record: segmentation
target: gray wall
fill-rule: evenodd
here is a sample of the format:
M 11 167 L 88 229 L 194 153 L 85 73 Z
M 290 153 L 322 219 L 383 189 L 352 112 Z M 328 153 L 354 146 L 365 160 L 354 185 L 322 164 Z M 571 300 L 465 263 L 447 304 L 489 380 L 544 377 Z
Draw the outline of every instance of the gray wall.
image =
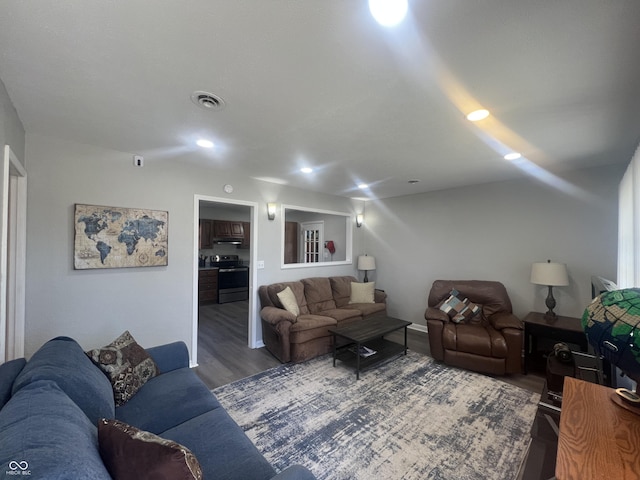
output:
M 104 345 L 127 328 L 145 346 L 177 340 L 192 341 L 194 249 L 197 221 L 194 217 L 194 194 L 258 203 L 256 260 L 264 260 L 265 268 L 257 271 L 257 285 L 312 276 L 357 274 L 353 264 L 280 270 L 280 210 L 275 221 L 267 221 L 266 202 L 345 212 L 361 212 L 363 203 L 291 187 L 259 181 L 225 171 L 200 166 L 197 157 L 146 156 L 144 168 L 133 168 L 131 154 L 35 135 L 27 135 L 26 151 L 29 177 L 27 268 L 26 354 L 31 355 L 41 344 L 56 335 L 72 335 L 86 348 Z M 574 171 L 565 178 L 590 193 L 587 197 L 568 194 L 531 179 L 496 183 L 366 203 L 365 226 L 353 229 L 353 257 L 366 252 L 376 257 L 377 271 L 368 273 L 389 295 L 390 314 L 424 325 L 423 315 L 429 286 L 437 278 L 470 278 L 499 280 L 506 284 L 517 314 L 522 315 L 531 310 L 544 311 L 545 288 L 529 284 L 530 263 L 550 259 L 568 264 L 571 286 L 555 288 L 559 314 L 580 315 L 590 296 L 590 275 L 596 274 L 615 279 L 617 247 L 617 188 L 624 166 Z M 149 208 L 169 211 L 169 263 L 168 267 L 81 271 L 73 271 L 73 203 Z M 235 185 L 234 193 L 226 196 L 221 189 L 226 182 Z
M 265 269 L 257 270 L 257 285 L 314 276 L 352 274 L 356 271 L 352 265 L 316 267 L 288 270 L 280 270 L 280 215 L 273 221 L 267 220 L 266 203 L 273 202 L 312 207 L 320 205 L 328 210 L 353 212 L 363 204 L 340 197 L 317 194 L 301 189 L 259 181 L 225 171 L 200 166 L 198 152 L 178 157 L 146 155 L 144 168 L 132 167 L 132 154 L 28 134 L 26 149 L 28 164 L 27 273 L 26 352 L 29 356 L 44 342 L 57 335 L 73 336 L 85 348 L 92 348 L 109 342 L 127 328 L 142 345 L 149 346 L 177 340 L 191 344 L 192 333 L 195 245 L 194 195 L 257 202 L 259 210 L 257 229 L 257 260 L 265 261 Z M 167 267 L 73 271 L 73 207 L 75 203 L 168 210 L 169 214 L 169 254 Z M 228 182 L 236 188 L 231 195 L 224 194 L 222 188 Z M 360 236 L 354 231 L 354 242 L 360 242 Z
M 25 131 L 21 121 L 1 79 L 0 82 L 0 143 L 1 151 L 4 152 L 4 145 L 8 144 L 23 166 L 25 166 Z
M 424 314 L 429 289 L 435 279 L 481 279 L 501 281 L 505 284 L 517 315 L 522 316 L 531 311 L 545 311 L 546 288 L 529 283 L 531 263 L 549 259 L 567 264 L 570 280 L 569 287 L 554 287 L 558 315 L 580 316 L 591 298 L 590 275 L 600 275 L 615 281 L 617 258 L 617 190 L 624 170 L 622 166 L 571 171 L 563 179 L 568 182 L 561 191 L 534 179 L 527 179 L 487 184 L 396 198 L 366 204 L 365 228 L 369 231 L 364 244 L 369 254 L 376 257 L 377 269 L 373 276 L 377 281 L 377 286 L 388 292 L 389 313 L 400 318 L 425 325 Z M 572 187 L 572 193 L 566 193 L 567 187 Z

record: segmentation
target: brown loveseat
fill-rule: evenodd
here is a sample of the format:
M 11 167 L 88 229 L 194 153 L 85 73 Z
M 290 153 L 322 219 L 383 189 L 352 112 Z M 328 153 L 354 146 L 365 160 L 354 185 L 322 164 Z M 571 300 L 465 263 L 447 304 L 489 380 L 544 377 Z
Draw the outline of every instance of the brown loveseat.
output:
M 375 290 L 374 303 L 350 303 L 352 282 L 357 282 L 356 278 L 351 276 L 337 276 L 335 277 L 314 277 L 292 282 L 283 282 L 259 287 L 263 340 L 268 350 L 282 362 L 300 362 L 330 352 L 332 348 L 332 337 L 328 329 L 364 318 L 386 313 L 386 295 L 383 291 Z M 277 294 L 283 291 L 289 286 L 294 294 L 300 313 L 297 317 L 284 308 Z
M 438 280 L 433 283 L 428 299 L 428 307 L 425 313 L 427 324 L 431 355 L 436 359 L 450 365 L 480 372 L 498 375 L 521 372 L 521 360 L 523 340 L 522 322 L 512 314 L 512 305 L 504 285 L 500 282 L 488 281 L 456 281 Z M 458 298 L 465 298 L 482 308 L 479 313 L 466 322 L 454 323 L 449 316 L 439 308 L 455 288 L 459 293 Z

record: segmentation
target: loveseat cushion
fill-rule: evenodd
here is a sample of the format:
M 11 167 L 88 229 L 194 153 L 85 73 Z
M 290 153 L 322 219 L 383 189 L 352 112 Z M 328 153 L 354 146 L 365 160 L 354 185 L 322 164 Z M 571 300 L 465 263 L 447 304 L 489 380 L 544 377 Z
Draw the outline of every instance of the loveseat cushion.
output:
M 26 363 L 25 358 L 18 358 L 20 359 L 11 360 L 0 365 L 0 409 L 6 404 L 11 397 L 12 388 L 15 379 L 21 371 Z
M 310 313 L 317 314 L 326 310 L 331 310 L 337 308 L 333 295 L 330 282 L 327 277 L 313 277 L 311 278 L 306 278 L 301 280 L 304 286 L 304 291 Z
M 98 449 L 97 428 L 74 402 L 53 380 L 35 380 L 21 387 L 0 412 L 0 470 L 10 471 L 9 462 L 16 462 L 18 467 L 14 471 L 31 471 L 31 478 L 55 479 L 111 480 L 110 476 L 103 464 Z
M 101 418 L 113 418 L 115 410 L 113 392 L 108 378 L 90 360 L 76 341 L 67 337 L 57 337 L 44 344 L 31 358 L 24 367 L 14 382 L 12 392 L 13 396 L 21 389 L 38 380 L 50 380 L 54 382 L 76 403 L 89 419 L 93 425 L 97 425 L 97 421 Z
M 243 480 L 250 479 L 255 480 L 270 479 L 275 475 L 275 471 L 242 430 L 223 408 L 218 408 L 191 419 L 182 424 L 161 433 L 160 436 L 174 441 L 188 448 L 197 457 L 203 472 L 203 477 L 208 480 Z
M 219 403 L 203 382 L 198 378 L 194 371 L 188 368 L 184 368 L 159 375 L 148 381 L 131 400 L 121 406 L 116 407 L 115 414 L 116 419 L 143 430 L 156 434 L 182 423 L 203 413 L 220 407 Z

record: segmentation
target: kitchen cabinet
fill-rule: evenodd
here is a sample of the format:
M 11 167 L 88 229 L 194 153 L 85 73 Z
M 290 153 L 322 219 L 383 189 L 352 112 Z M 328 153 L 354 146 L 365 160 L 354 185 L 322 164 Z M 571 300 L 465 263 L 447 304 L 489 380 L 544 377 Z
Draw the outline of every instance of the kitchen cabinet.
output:
M 298 263 L 298 237 L 299 233 L 298 227 L 298 223 L 289 221 L 285 223 L 284 253 L 284 264 Z
M 213 240 L 212 242 L 213 234 L 213 220 L 203 219 L 199 219 L 199 249 L 211 249 L 213 246 Z
M 250 222 L 242 222 L 243 228 L 243 237 L 242 242 L 239 247 L 240 248 L 245 249 L 249 249 L 250 247 L 250 239 L 251 235 L 250 233 L 251 229 L 251 225 Z
M 235 221 L 229 221 L 213 220 L 213 237 L 219 239 L 235 239 L 244 240 L 244 233 L 243 222 Z
M 201 269 L 199 272 L 198 293 L 199 297 L 199 303 L 207 303 L 211 302 L 216 303 L 218 302 L 218 269 Z

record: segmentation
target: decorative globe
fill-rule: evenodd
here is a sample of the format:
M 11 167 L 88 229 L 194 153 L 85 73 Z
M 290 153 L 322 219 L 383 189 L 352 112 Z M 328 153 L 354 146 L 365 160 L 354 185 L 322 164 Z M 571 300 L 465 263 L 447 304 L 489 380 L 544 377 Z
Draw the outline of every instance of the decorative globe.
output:
M 637 382 L 640 378 L 640 289 L 624 289 L 604 293 L 594 299 L 592 303 L 586 308 L 582 317 L 582 326 L 589 342 L 597 354 L 601 355 L 607 360 L 620 369 Z

